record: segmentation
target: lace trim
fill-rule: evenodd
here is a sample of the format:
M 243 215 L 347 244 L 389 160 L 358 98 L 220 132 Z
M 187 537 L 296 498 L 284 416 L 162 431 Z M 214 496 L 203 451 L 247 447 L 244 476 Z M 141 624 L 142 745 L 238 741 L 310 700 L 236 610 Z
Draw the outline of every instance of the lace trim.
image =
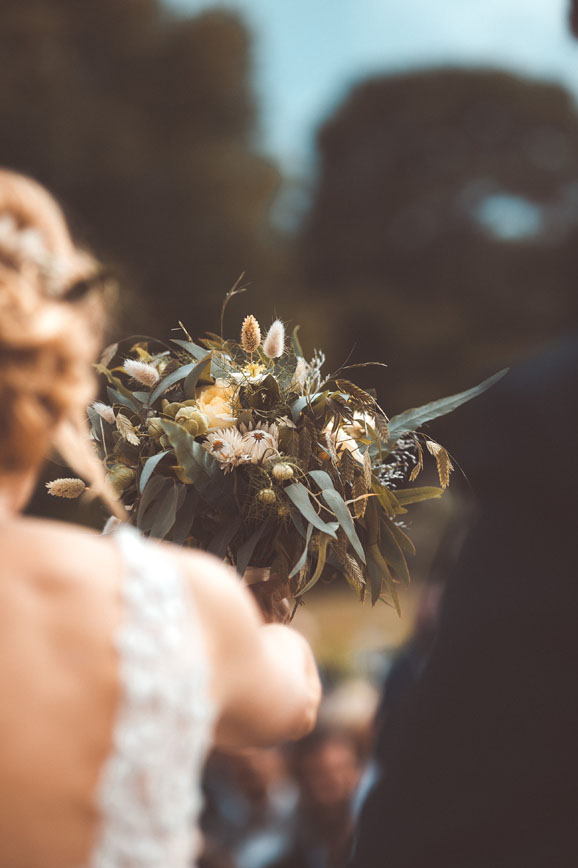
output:
M 124 526 L 114 533 L 128 571 L 122 583 L 124 619 L 117 638 L 121 697 L 113 737 L 113 748 L 103 770 L 98 799 L 102 820 L 98 842 L 90 862 L 90 868 L 189 868 L 196 846 L 196 824 L 201 806 L 200 778 L 203 762 L 209 746 L 214 713 L 208 692 L 208 663 L 185 584 L 170 560 L 145 542 L 135 529 Z

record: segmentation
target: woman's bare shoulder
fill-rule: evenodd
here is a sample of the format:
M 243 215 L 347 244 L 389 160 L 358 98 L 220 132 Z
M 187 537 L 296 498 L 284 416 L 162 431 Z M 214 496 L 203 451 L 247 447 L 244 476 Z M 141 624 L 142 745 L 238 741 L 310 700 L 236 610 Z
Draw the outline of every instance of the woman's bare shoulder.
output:
M 27 578 L 41 586 L 80 588 L 84 587 L 111 591 L 116 586 L 122 571 L 122 565 L 119 553 L 109 538 L 103 536 L 93 529 L 56 521 L 32 518 L 20 518 L 0 529 L 0 571 Z

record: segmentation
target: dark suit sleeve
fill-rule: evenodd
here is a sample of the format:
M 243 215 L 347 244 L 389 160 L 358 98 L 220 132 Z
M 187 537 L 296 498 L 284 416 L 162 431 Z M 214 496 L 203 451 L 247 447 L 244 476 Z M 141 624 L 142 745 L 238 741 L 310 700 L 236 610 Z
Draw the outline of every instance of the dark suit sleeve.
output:
M 578 834 L 574 811 L 578 801 L 578 529 L 576 451 L 578 404 L 578 347 L 573 343 L 551 357 L 515 372 L 510 381 L 480 404 L 468 445 L 470 466 L 480 493 L 481 513 L 449 581 L 436 641 L 423 676 L 403 707 L 390 720 L 381 744 L 382 780 L 367 800 L 360 822 L 352 868 L 570 868 L 578 866 Z

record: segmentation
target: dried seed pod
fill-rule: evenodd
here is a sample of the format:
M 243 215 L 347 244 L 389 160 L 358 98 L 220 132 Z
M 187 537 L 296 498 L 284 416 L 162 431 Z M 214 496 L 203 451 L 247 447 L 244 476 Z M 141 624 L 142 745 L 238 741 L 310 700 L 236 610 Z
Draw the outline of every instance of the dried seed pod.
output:
M 252 353 L 256 351 L 261 342 L 261 333 L 259 324 L 256 318 L 252 315 L 248 315 L 243 322 L 241 332 L 241 345 L 244 351 L 248 353 Z
M 363 476 L 357 475 L 354 481 L 352 489 L 352 496 L 355 501 L 352 505 L 354 517 L 358 518 L 362 518 L 365 514 L 367 506 L 367 499 L 363 496 L 368 493 Z
M 126 373 L 130 375 L 136 381 L 150 388 L 154 387 L 160 378 L 157 368 L 151 364 L 132 359 L 125 359 L 123 366 Z
M 120 494 L 125 490 L 130 487 L 134 480 L 136 475 L 135 471 L 131 468 L 123 464 L 117 464 L 112 467 L 109 476 L 109 480 L 116 492 Z
M 46 483 L 46 487 L 50 495 L 68 499 L 77 499 L 86 489 L 86 485 L 83 480 L 76 478 L 59 478 Z
M 294 473 L 293 468 L 289 464 L 282 462 L 275 464 L 271 472 L 275 480 L 280 481 L 284 481 L 289 479 L 293 477 Z
M 389 427 L 388 422 L 385 416 L 378 412 L 375 417 L 375 428 L 382 442 L 385 443 L 387 442 L 389 435 Z
M 279 358 L 283 355 L 285 347 L 285 329 L 283 323 L 277 319 L 272 324 L 263 343 L 263 351 L 266 356 L 271 359 Z
M 299 434 L 299 457 L 304 463 L 305 467 L 307 467 L 311 458 L 312 444 L 312 437 L 308 428 L 304 427 Z
M 372 465 L 371 458 L 368 451 L 365 451 L 363 458 L 363 467 L 364 481 L 368 491 L 371 489 L 372 479 Z
M 352 484 L 354 479 L 355 469 L 355 460 L 352 456 L 350 450 L 344 449 L 341 454 L 340 469 L 341 476 L 344 483 Z
M 121 435 L 126 441 L 132 445 L 139 445 L 140 440 L 133 425 L 128 418 L 121 413 L 118 413 L 116 417 L 116 426 Z
M 365 584 L 365 579 L 362 571 L 356 559 L 349 554 L 345 554 L 343 564 L 346 577 L 350 584 L 358 591 L 362 590 Z
M 260 490 L 257 494 L 257 499 L 262 503 L 268 505 L 272 505 L 276 500 L 276 495 L 274 490 L 270 488 L 265 488 Z
M 428 450 L 436 460 L 438 474 L 441 487 L 444 489 L 448 487 L 451 471 L 454 469 L 448 453 L 441 445 L 429 439 L 426 444 Z

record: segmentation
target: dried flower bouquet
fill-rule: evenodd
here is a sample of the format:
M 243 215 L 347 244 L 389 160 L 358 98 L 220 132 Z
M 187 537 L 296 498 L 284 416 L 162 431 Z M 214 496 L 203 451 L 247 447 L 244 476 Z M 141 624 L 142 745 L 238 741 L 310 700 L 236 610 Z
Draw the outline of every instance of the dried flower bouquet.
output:
M 205 549 L 232 563 L 242 576 L 249 567 L 266 567 L 289 587 L 290 594 L 298 600 L 322 578 L 341 573 L 362 599 L 367 595 L 373 604 L 381 598 L 399 608 L 396 584 L 409 580 L 407 558 L 415 549 L 401 524 L 412 503 L 440 496 L 448 484 L 452 465 L 446 449 L 419 431 L 425 423 L 460 406 L 489 387 L 501 373 L 470 390 L 388 419 L 373 396 L 340 373 L 323 376 L 324 355 L 318 350 L 307 362 L 295 332 L 288 341 L 281 321 L 274 321 L 263 341 L 256 317 L 246 316 L 238 343 L 212 334 L 197 343 L 188 334 L 167 344 L 151 339 L 134 340 L 125 359 L 116 345 L 106 351 L 97 370 L 107 379 L 108 403 L 96 402 L 88 411 L 94 439 L 111 481 L 129 511 L 131 521 L 147 535 Z M 415 486 L 423 465 L 425 451 L 436 460 L 440 486 Z M 74 497 L 83 489 L 71 480 L 50 482 L 53 493 Z

